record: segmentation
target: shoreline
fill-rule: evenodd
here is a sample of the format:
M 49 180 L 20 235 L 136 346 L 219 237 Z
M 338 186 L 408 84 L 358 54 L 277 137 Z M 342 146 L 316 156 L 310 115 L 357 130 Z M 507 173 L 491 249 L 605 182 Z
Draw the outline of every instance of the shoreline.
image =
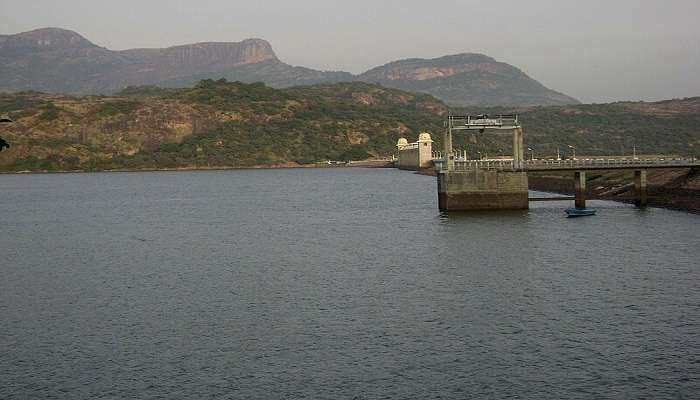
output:
M 146 168 L 124 169 L 84 170 L 41 170 L 31 171 L 27 170 L 23 171 L 0 171 L 0 175 L 22 175 L 45 174 L 69 174 L 73 173 L 77 174 L 88 173 L 115 173 L 138 172 L 174 172 L 197 171 L 217 171 L 240 170 L 286 169 L 294 169 L 315 168 L 319 169 L 332 168 L 393 168 L 393 164 L 389 161 L 381 160 L 365 160 L 347 163 L 337 164 L 294 164 L 290 163 L 266 165 L 240 166 L 222 166 L 200 167 L 190 166 L 186 167 L 164 168 Z
M 22 175 L 104 173 L 168 172 L 215 171 L 246 170 L 297 169 L 314 168 L 318 169 L 333 168 L 394 168 L 392 162 L 387 160 L 366 160 L 347 163 L 329 164 L 297 164 L 289 163 L 268 165 L 238 166 L 194 167 L 121 169 L 97 170 L 11 171 L 1 171 L 0 175 Z M 700 214 L 700 190 L 678 187 L 679 179 L 675 179 L 675 186 L 660 184 L 648 185 L 648 206 Z M 629 194 L 632 188 L 629 184 L 621 186 L 608 182 L 608 176 L 603 174 L 588 181 L 587 200 L 601 200 L 614 201 L 629 204 L 635 203 L 633 197 Z M 529 176 L 529 190 L 565 195 L 570 195 L 574 194 L 573 181 L 570 176 L 562 175 L 536 175 Z M 416 170 L 411 172 L 420 175 L 433 176 L 437 175 L 433 168 Z M 686 176 L 691 174 L 686 171 Z

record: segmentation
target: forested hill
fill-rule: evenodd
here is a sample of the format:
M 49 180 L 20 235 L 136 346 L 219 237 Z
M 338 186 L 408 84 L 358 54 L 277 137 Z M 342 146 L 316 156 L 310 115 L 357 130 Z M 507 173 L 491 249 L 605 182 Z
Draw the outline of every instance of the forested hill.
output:
M 421 130 L 440 131 L 446 106 L 429 95 L 409 93 L 362 83 L 344 83 L 278 90 L 259 84 L 204 80 L 191 89 L 167 90 L 152 87 L 132 88 L 115 97 L 76 97 L 29 93 L 0 95 L 0 113 L 8 113 L 17 122 L 5 128 L 2 134 L 13 146 L 0 154 L 0 169 L 9 170 L 102 169 L 243 166 L 283 164 L 303 164 L 333 160 L 361 159 L 391 155 L 400 136 L 415 137 Z
M 131 88 L 111 97 L 77 97 L 36 93 L 0 94 L 0 115 L 9 115 L 16 123 L 0 125 L 0 135 L 13 146 L 0 152 L 0 171 L 38 170 L 92 170 L 115 169 L 233 167 L 306 164 L 330 160 L 349 160 L 392 155 L 398 137 L 406 137 L 412 142 L 421 131 L 431 131 L 439 149 L 447 107 L 440 101 L 426 94 L 415 94 L 359 82 L 276 89 L 260 84 L 205 80 L 190 89 Z M 669 154 L 700 157 L 700 97 L 652 103 L 629 103 L 501 109 L 453 110 L 468 112 L 519 112 L 525 131 L 525 141 L 538 157 L 555 154 L 558 146 L 566 156 L 569 144 L 575 146 L 579 155 L 630 155 L 635 145 L 639 154 Z M 510 153 L 510 135 L 474 133 L 456 136 L 455 145 L 475 156 L 479 151 L 490 155 Z

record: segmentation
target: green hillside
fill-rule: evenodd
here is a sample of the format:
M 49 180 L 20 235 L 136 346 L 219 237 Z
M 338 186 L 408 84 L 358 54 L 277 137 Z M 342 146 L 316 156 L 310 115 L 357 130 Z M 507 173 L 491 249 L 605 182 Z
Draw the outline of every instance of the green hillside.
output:
M 160 91 L 152 87 L 130 88 L 118 97 L 74 97 L 34 94 L 3 95 L 0 99 L 0 112 L 9 112 L 18 120 L 7 136 L 14 145 L 11 152 L 0 154 L 0 168 L 7 170 L 23 170 L 209 167 L 238 167 L 281 164 L 306 164 L 331 160 L 355 160 L 378 156 L 391 156 L 399 136 L 415 137 L 422 131 L 440 131 L 446 108 L 442 103 L 428 95 L 409 93 L 362 83 L 342 83 L 277 90 L 261 84 L 205 80 L 190 89 Z M 51 111 L 51 120 L 44 118 L 47 109 Z
M 220 111 L 239 113 L 239 119 L 224 122 L 203 133 L 190 136 L 180 143 L 167 144 L 151 152 L 143 152 L 129 159 L 122 158 L 114 161 L 139 164 L 159 160 L 157 166 L 213 165 L 230 166 L 246 166 L 285 163 L 307 164 L 327 160 L 356 160 L 390 155 L 401 132 L 415 135 L 423 129 L 435 129 L 440 122 L 427 106 L 439 107 L 439 103 L 429 96 L 416 95 L 382 89 L 364 84 L 343 84 L 276 90 L 261 84 L 244 84 L 210 80 L 201 82 L 192 89 L 179 91 L 172 97 L 182 102 L 197 105 L 205 105 Z
M 400 136 L 413 141 L 421 131 L 431 132 L 439 151 L 447 107 L 434 97 L 358 82 L 276 89 L 260 84 L 206 80 L 189 89 L 161 89 L 154 87 L 131 87 L 115 97 L 77 97 L 36 93 L 0 94 L 0 115 L 7 114 L 17 122 L 0 127 L 0 135 L 13 145 L 0 153 L 0 171 L 35 170 L 99 170 L 112 169 L 237 167 L 310 164 L 330 160 L 353 160 L 390 156 Z M 568 145 L 576 146 L 577 155 L 631 155 L 634 146 L 639 154 L 661 154 L 700 157 L 700 97 L 653 103 L 633 103 L 517 108 L 465 109 L 452 112 L 488 113 L 517 112 L 524 127 L 526 144 L 534 150 L 536 157 L 553 157 L 559 147 L 563 156 L 571 155 Z M 465 150 L 474 158 L 477 154 L 504 155 L 511 153 L 511 138 L 508 132 L 495 132 L 457 134 L 454 147 Z

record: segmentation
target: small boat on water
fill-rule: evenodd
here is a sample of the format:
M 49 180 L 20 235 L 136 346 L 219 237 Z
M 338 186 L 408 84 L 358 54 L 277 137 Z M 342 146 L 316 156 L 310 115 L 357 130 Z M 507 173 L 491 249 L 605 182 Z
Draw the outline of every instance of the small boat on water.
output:
M 596 210 L 595 209 L 587 208 L 569 208 L 571 209 L 566 209 L 565 212 L 567 213 L 567 217 L 572 218 L 572 217 L 591 216 L 596 214 Z

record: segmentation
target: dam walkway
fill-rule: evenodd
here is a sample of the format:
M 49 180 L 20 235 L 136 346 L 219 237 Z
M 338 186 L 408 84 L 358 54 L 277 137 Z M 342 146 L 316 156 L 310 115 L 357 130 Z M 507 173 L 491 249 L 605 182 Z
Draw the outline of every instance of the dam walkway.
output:
M 439 180 L 438 189 L 444 192 L 446 187 L 458 187 L 468 195 L 461 194 L 462 202 L 461 209 L 482 208 L 526 208 L 528 201 L 541 201 L 550 199 L 528 199 L 526 195 L 527 191 L 527 174 L 538 172 L 573 172 L 574 177 L 575 195 L 573 199 L 577 208 L 585 208 L 587 193 L 586 185 L 587 181 L 586 172 L 593 171 L 628 170 L 634 172 L 634 192 L 637 205 L 644 206 L 647 202 L 647 170 L 656 169 L 700 168 L 700 160 L 693 158 L 650 158 L 590 158 L 561 160 L 555 159 L 507 160 L 470 160 L 456 155 L 451 158 L 433 158 L 433 164 L 443 181 Z M 451 200 L 453 204 L 458 203 L 449 194 L 441 196 L 442 208 Z M 568 196 L 559 199 L 570 199 Z
M 469 160 L 462 158 L 454 158 L 454 171 L 481 170 L 493 170 L 527 172 L 550 171 L 578 171 L 601 170 L 627 170 L 676 168 L 687 168 L 700 167 L 700 160 L 693 158 L 641 158 L 637 159 L 629 158 L 625 159 L 615 158 L 593 158 L 560 160 L 552 159 L 540 159 L 519 161 L 509 160 Z M 432 160 L 438 170 L 442 169 L 445 164 L 444 158 L 436 158 Z

